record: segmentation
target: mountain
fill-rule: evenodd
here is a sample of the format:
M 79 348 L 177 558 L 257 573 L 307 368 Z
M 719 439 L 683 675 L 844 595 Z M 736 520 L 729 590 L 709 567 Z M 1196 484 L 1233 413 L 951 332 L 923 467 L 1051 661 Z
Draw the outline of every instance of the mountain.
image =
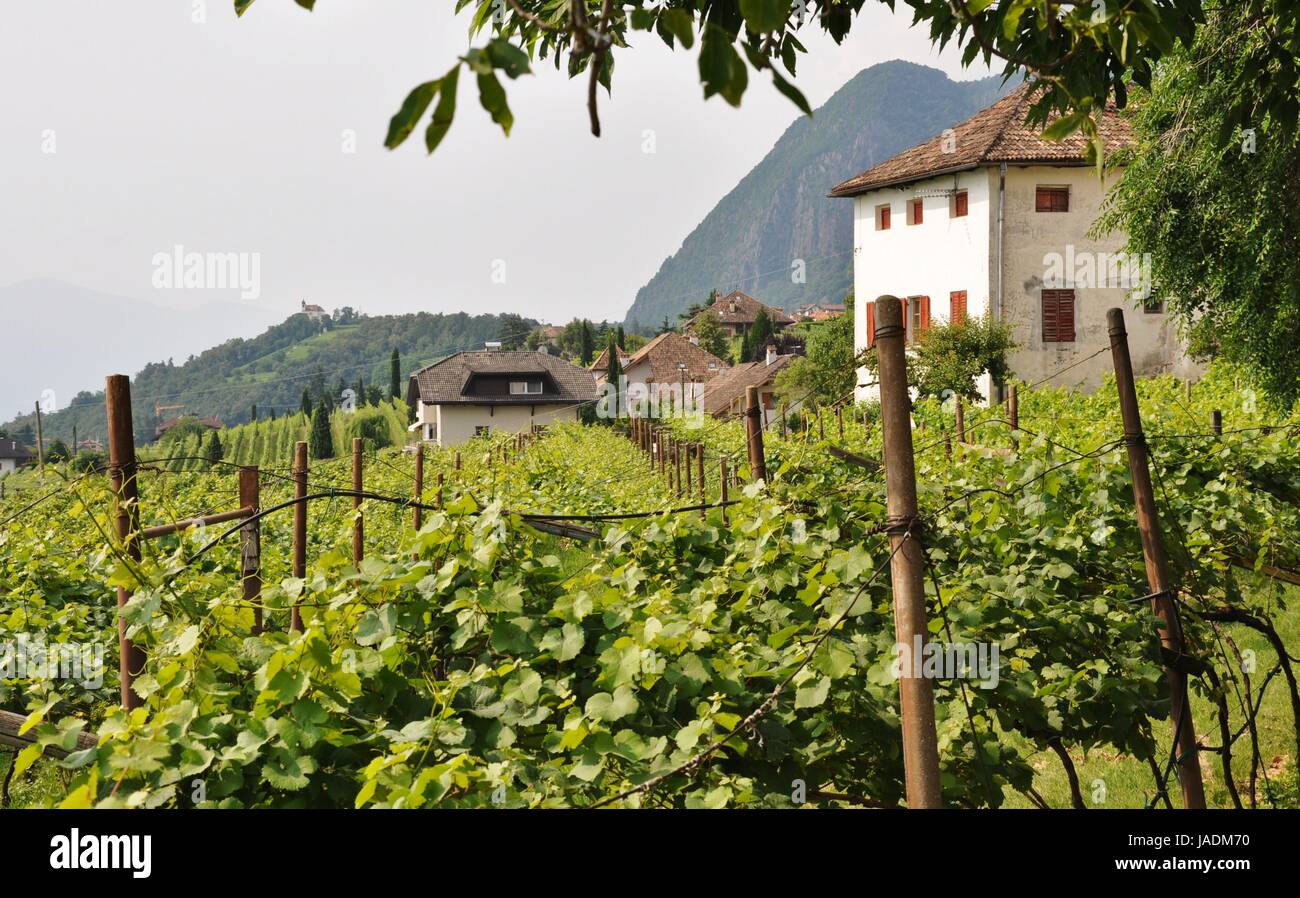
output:
M 505 330 L 527 334 L 537 323 L 514 315 L 416 314 L 371 317 L 346 310 L 322 321 L 297 313 L 250 339 L 234 338 L 176 365 L 171 359 L 149 363 L 132 378 L 133 417 L 138 444 L 151 438 L 156 421 L 186 414 L 216 417 L 229 426 L 250 420 L 254 404 L 260 417 L 299 409 L 304 388 L 316 398 L 335 398 L 344 386 L 353 387 L 359 379 L 367 386 L 389 390 L 392 350 L 400 351 L 402 380 L 414 369 L 456 351 L 482 348 L 485 341 L 499 339 Z M 46 444 L 56 438 L 69 441 L 75 423 L 78 439 L 106 437 L 103 391 L 79 393 L 42 421 Z M 1 426 L 13 435 L 34 424 L 34 414 L 27 413 Z M 104 375 L 118 370 L 101 359 L 94 359 L 96 376 L 85 380 L 102 384 Z
M 51 279 L 26 280 L 0 288 L 0 350 L 6 366 L 0 382 L 0 417 L 30 413 L 38 399 L 44 408 L 65 406 L 79 389 L 102 386 L 106 374 L 136 370 L 166 348 L 166 354 L 182 360 L 224 339 L 257 332 L 283 316 L 259 305 L 235 302 L 211 302 L 188 309 L 170 308 L 136 299 L 108 294 Z
M 789 309 L 808 302 L 840 303 L 852 286 L 853 202 L 825 196 L 832 186 L 961 121 L 998 99 L 1009 89 L 998 76 L 975 81 L 952 81 L 939 70 L 899 60 L 866 68 L 836 92 L 812 117 L 798 117 L 764 158 L 712 210 L 637 295 L 626 317 L 627 324 L 656 328 L 666 315 L 672 323 L 690 304 L 704 301 L 713 287 L 725 293 L 739 288 L 773 306 Z M 792 264 L 801 258 L 806 266 L 806 283 L 793 283 Z

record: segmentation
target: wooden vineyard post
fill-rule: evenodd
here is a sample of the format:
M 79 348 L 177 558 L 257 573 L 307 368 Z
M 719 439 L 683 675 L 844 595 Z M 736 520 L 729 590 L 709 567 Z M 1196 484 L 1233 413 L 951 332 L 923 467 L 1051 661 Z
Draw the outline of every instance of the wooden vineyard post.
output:
M 435 502 L 436 507 L 441 510 L 443 507 L 444 474 L 440 471 L 437 478 L 437 490 Z
M 120 374 L 109 376 L 106 381 L 106 409 L 109 451 L 110 486 L 116 501 L 115 515 L 117 533 L 128 557 L 137 565 L 141 560 L 137 475 L 129 377 Z M 124 587 L 117 587 L 120 697 L 122 705 L 128 711 L 142 705 L 142 700 L 132 689 L 136 676 L 144 670 L 145 658 L 143 649 L 129 640 L 123 610 L 130 597 Z
M 1223 432 L 1222 410 L 1214 409 L 1211 416 L 1212 432 L 1217 437 L 1221 437 Z
M 819 435 L 819 442 L 825 442 L 824 431 L 824 426 L 822 414 L 819 409 L 817 416 L 817 419 Z
M 673 441 L 673 458 L 675 469 L 676 497 L 681 498 L 683 495 L 682 466 L 684 445 L 679 441 L 675 439 Z M 689 469 L 687 472 L 689 478 Z
M 786 437 L 787 417 L 788 416 L 787 405 L 784 401 L 781 405 L 780 414 L 780 434 L 783 441 Z
M 260 566 L 260 521 L 254 520 L 245 524 L 241 531 L 241 578 L 244 601 L 252 605 L 254 622 L 253 635 L 261 634 L 264 626 L 263 611 L 260 600 L 261 585 Z M 239 471 L 239 501 L 241 508 L 249 508 L 256 514 L 260 506 L 259 466 L 240 466 Z
M 961 396 L 955 396 L 955 420 L 954 427 L 955 439 L 957 443 L 962 443 L 966 442 L 966 437 L 964 425 L 964 408 L 963 401 Z
M 460 471 L 462 467 L 461 458 L 461 454 L 459 450 L 455 453 L 454 466 L 454 470 Z
M 352 477 L 354 518 L 352 540 L 353 559 L 358 565 L 364 556 L 364 522 L 361 510 L 362 498 L 359 494 L 363 491 L 363 440 L 359 438 L 353 438 L 352 449 Z
M 766 480 L 766 474 L 763 440 L 763 430 L 761 424 L 761 411 L 758 388 L 751 385 L 746 388 L 746 428 L 748 456 L 752 480 Z
M 875 344 L 877 348 L 883 437 L 886 453 L 887 524 L 891 546 L 891 568 L 896 640 L 901 660 L 899 682 L 907 806 L 912 809 L 941 807 L 938 753 L 932 682 L 920 673 L 927 630 L 923 548 L 919 540 L 919 525 L 902 310 L 899 299 L 884 295 L 875 302 Z
M 44 449 L 42 423 L 42 415 L 39 401 L 35 406 L 38 466 L 40 475 L 43 477 L 44 473 Z M 132 445 L 133 443 L 133 434 L 132 436 Z M 74 446 L 74 455 L 75 453 L 75 444 Z
M 842 405 L 837 405 L 836 409 L 839 440 L 842 444 L 844 437 L 844 426 L 843 409 Z
M 720 500 L 723 523 L 727 523 L 728 515 L 727 511 L 728 493 L 728 471 L 727 460 L 725 455 L 719 457 L 720 485 Z
M 1181 659 L 1184 655 L 1183 635 L 1174 603 L 1174 597 L 1150 475 L 1148 450 L 1143 433 L 1124 318 L 1123 309 L 1113 308 L 1106 314 L 1135 502 L 1153 613 L 1159 618 L 1161 643 L 1167 658 Z M 1166 675 L 1170 696 L 1170 711 L 1176 748 L 1177 768 L 1185 809 L 1204 809 L 1205 800 L 1194 727 L 1187 691 L 1186 672 L 1166 663 Z
M 1018 390 L 1017 385 L 1013 384 L 1009 387 L 1007 403 L 1008 419 L 1012 431 L 1019 430 L 1018 417 Z
M 424 447 L 421 443 L 416 450 L 414 484 L 414 498 L 415 504 L 413 512 L 413 525 L 416 532 L 422 528 L 422 510 L 421 505 L 423 497 L 424 467 Z
M 294 508 L 292 544 L 292 575 L 296 578 L 305 578 L 306 568 L 307 511 L 308 453 L 308 444 L 304 441 L 298 441 L 295 445 L 294 463 L 292 473 L 296 502 Z M 300 607 L 296 599 L 291 610 L 290 631 L 303 631 Z
M 695 454 L 697 459 L 698 479 L 698 490 L 700 503 L 702 507 L 707 504 L 706 489 L 705 458 L 705 449 L 704 444 L 698 442 L 695 446 Z M 701 507 L 701 518 L 707 518 L 707 508 Z
M 952 442 L 949 434 L 945 429 L 944 436 L 945 457 L 951 460 L 952 454 Z

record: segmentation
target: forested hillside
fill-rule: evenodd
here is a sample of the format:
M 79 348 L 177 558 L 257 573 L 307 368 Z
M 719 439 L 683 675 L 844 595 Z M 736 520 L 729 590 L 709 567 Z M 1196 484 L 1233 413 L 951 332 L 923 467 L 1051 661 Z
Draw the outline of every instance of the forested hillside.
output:
M 179 365 L 170 359 L 152 363 L 131 378 L 138 443 L 152 437 L 158 406 L 184 406 L 162 411 L 163 420 L 182 414 L 216 417 L 228 425 L 247 422 L 255 405 L 260 416 L 298 411 L 305 388 L 318 400 L 326 395 L 335 400 L 341 384 L 351 387 L 360 379 L 365 385 L 389 388 L 392 350 L 399 350 L 403 377 L 419 366 L 456 351 L 481 348 L 484 341 L 496 339 L 513 316 L 421 313 L 408 315 L 367 317 L 344 309 L 343 314 L 322 322 L 298 313 L 253 338 L 229 340 Z M 43 421 L 45 441 L 70 440 L 75 423 L 78 439 L 105 438 L 103 393 L 86 391 Z M 2 425 L 13 434 L 35 424 L 29 415 Z

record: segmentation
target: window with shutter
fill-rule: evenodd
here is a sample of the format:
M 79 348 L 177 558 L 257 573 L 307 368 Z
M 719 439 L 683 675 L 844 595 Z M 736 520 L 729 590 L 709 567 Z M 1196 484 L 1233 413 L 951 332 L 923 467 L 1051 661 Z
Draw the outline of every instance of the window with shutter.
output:
M 887 203 L 886 205 L 877 206 L 877 230 L 886 230 L 890 229 L 891 208 Z
M 1069 187 L 1040 187 L 1036 187 L 1036 197 L 1035 208 L 1037 212 L 1069 212 Z
M 923 201 L 920 199 L 913 199 L 909 205 L 909 224 L 914 225 L 919 225 L 923 223 Z
M 1071 289 L 1043 289 L 1041 298 L 1043 335 L 1044 342 L 1075 342 L 1075 291 Z
M 930 296 L 920 296 L 917 303 L 918 309 L 918 333 L 928 330 L 931 322 L 930 307 Z
M 950 294 L 950 307 L 949 322 L 953 324 L 957 324 L 965 321 L 967 313 L 967 291 L 952 291 Z
M 953 202 L 953 217 L 963 217 L 968 215 L 968 195 L 966 191 L 959 191 L 954 195 Z

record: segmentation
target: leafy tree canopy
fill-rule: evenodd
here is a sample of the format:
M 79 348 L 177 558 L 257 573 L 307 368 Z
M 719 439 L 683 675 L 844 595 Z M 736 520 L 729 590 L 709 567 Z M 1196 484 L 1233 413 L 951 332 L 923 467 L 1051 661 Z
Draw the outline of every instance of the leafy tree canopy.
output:
M 514 120 L 502 82 L 530 73 L 533 62 L 548 62 L 588 81 L 587 103 L 592 134 L 600 135 L 598 88 L 611 92 L 615 56 L 628 50 L 631 32 L 655 32 L 670 48 L 698 49 L 698 71 L 706 99 L 715 95 L 738 107 L 754 73 L 770 75 L 773 86 L 807 114 L 810 106 L 793 82 L 798 56 L 806 50 L 797 33 L 819 28 L 839 43 L 850 33 L 867 0 L 815 4 L 800 0 L 669 0 L 651 6 L 639 0 L 634 5 L 601 0 L 564 4 L 540 0 L 457 0 L 457 10 L 471 9 L 470 36 L 480 43 L 453 61 L 444 73 L 413 88 L 391 120 L 385 146 L 396 147 L 423 125 L 425 146 L 431 153 L 446 136 L 456 114 L 460 77 L 473 78 L 480 104 L 508 136 Z M 1030 118 L 1044 124 L 1052 112 L 1064 114 L 1059 134 L 1082 130 L 1101 145 L 1093 116 L 1109 99 L 1125 106 L 1129 84 L 1149 88 L 1155 64 L 1181 44 L 1189 44 L 1206 14 L 1201 0 L 902 0 L 939 46 L 956 41 L 964 63 L 1000 64 L 1007 75 L 1027 74 L 1041 89 Z M 1231 95 L 1236 104 L 1224 113 L 1240 125 L 1263 109 L 1293 127 L 1297 118 L 1297 82 L 1300 71 L 1290 62 L 1297 37 L 1300 7 L 1291 0 L 1239 0 L 1236 4 L 1265 24 L 1273 39 L 1258 66 L 1234 74 L 1236 85 L 1256 89 L 1252 97 L 1243 90 Z M 233 0 L 237 14 L 245 14 L 254 0 Z M 316 0 L 295 0 L 302 8 L 313 9 Z M 893 10 L 899 0 L 879 0 Z
M 1261 14 L 1258 3 L 1239 3 L 1213 12 L 1190 50 L 1176 53 L 1163 65 L 1151 91 L 1138 97 L 1134 148 L 1116 157 L 1127 166 L 1097 228 L 1128 233 L 1130 253 L 1148 254 L 1156 296 L 1187 333 L 1193 351 L 1217 353 L 1242 366 L 1259 387 L 1289 407 L 1300 397 L 1300 357 L 1293 350 L 1300 331 L 1300 205 L 1297 200 L 1300 143 L 1292 113 L 1278 116 L 1262 104 L 1261 88 L 1279 77 L 1295 78 L 1294 60 L 1278 62 L 1276 18 Z M 1234 110 L 1261 100 L 1245 124 Z

